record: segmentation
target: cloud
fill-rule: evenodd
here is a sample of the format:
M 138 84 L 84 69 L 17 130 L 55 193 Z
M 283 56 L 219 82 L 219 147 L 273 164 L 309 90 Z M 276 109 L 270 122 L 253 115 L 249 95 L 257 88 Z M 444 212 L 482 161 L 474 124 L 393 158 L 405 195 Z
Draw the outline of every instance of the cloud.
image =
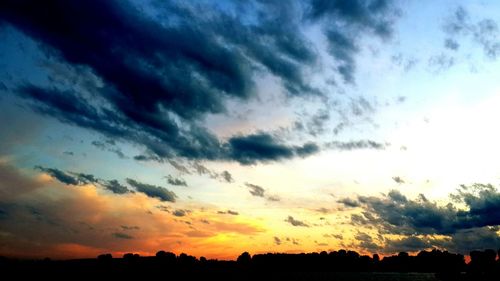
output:
M 78 178 L 71 175 L 70 174 L 57 169 L 51 168 L 46 168 L 39 166 L 35 166 L 35 169 L 37 169 L 45 173 L 46 173 L 52 177 L 65 184 L 72 185 L 82 185 L 82 181 L 81 183 Z
M 122 229 L 127 231 L 132 230 L 138 230 L 141 228 L 138 226 L 131 226 L 121 225 L 121 227 Z
M 259 197 L 264 197 L 265 189 L 260 186 L 253 184 L 249 183 L 245 183 L 246 186 L 250 189 L 249 191 L 251 195 Z
M 383 249 L 386 252 L 391 253 L 404 251 L 405 252 L 414 252 L 432 248 L 433 246 L 432 242 L 428 238 L 411 235 L 411 236 L 404 237 L 399 239 L 388 239 L 385 241 L 385 245 Z
M 454 39 L 447 38 L 444 43 L 445 48 L 456 51 L 457 50 L 459 49 L 460 45 L 457 41 L 453 40 Z
M 284 221 L 287 222 L 294 226 L 308 227 L 310 226 L 305 223 L 299 220 L 294 219 L 292 216 L 288 216 L 288 218 Z
M 0 202 L 8 203 L 12 197 L 18 196 L 35 190 L 43 186 L 41 182 L 31 180 L 25 176 L 13 166 L 5 162 L 0 160 Z
M 360 206 L 360 203 L 356 200 L 349 198 L 344 198 L 339 200 L 338 199 L 337 203 L 340 203 L 346 206 L 347 207 L 355 208 Z
M 433 241 L 437 246 L 443 247 L 452 251 L 462 253 L 469 253 L 474 250 L 495 249 L 500 249 L 500 236 L 498 233 L 500 229 L 497 227 L 483 227 L 479 228 L 476 228 L 461 230 L 454 234 L 449 239 Z
M 330 112 L 326 109 L 321 109 L 313 115 L 307 120 L 296 121 L 294 124 L 294 128 L 300 131 L 305 131 L 312 136 L 315 137 L 325 132 L 325 123 L 330 120 Z
M 268 201 L 277 202 L 281 201 L 280 197 L 276 196 L 268 196 L 267 199 Z
M 174 199 L 178 196 L 173 192 L 168 190 L 168 189 L 158 186 L 147 184 L 141 183 L 129 178 L 126 179 L 126 180 L 128 184 L 135 188 L 138 191 L 145 194 L 150 197 L 159 199 L 161 201 L 175 202 L 176 200 Z
M 290 158 L 294 157 L 294 149 L 278 142 L 274 137 L 266 133 L 258 133 L 253 135 L 241 136 L 235 136 L 229 139 L 228 143 L 230 148 L 232 158 L 243 164 L 253 164 L 260 160 L 261 161 L 273 161 Z
M 117 232 L 115 233 L 113 233 L 113 235 L 115 238 L 124 239 L 134 239 L 134 237 L 125 233 Z
M 230 183 L 234 182 L 234 178 L 232 176 L 228 171 L 224 170 L 224 171 L 220 173 L 221 178 L 225 181 L 225 182 Z
M 406 182 L 399 176 L 395 176 L 391 178 L 395 181 L 393 182 L 395 182 L 399 184 L 403 184 Z
M 179 186 L 186 186 L 187 188 L 187 184 L 185 180 L 179 178 L 175 178 L 170 175 L 169 175 L 165 178 L 167 178 L 167 182 L 172 185 Z
M 355 236 L 355 240 L 358 242 L 358 246 L 364 249 L 374 252 L 378 251 L 382 248 L 377 244 L 375 243 L 371 236 L 367 234 L 362 232 L 358 232 Z
M 347 22 L 352 24 L 359 28 L 366 29 L 370 29 L 381 36 L 388 36 L 392 32 L 390 19 L 387 18 L 391 8 L 392 2 L 391 0 L 371 0 L 367 1 L 361 0 L 355 0 L 347 2 L 340 0 L 328 1 L 330 0 L 313 0 L 311 3 L 311 7 L 309 15 L 312 18 L 330 17 L 332 16 L 340 21 Z
M 126 187 L 122 185 L 116 180 L 103 180 L 96 177 L 90 174 L 70 172 L 66 171 L 62 171 L 58 169 L 52 168 L 47 168 L 40 166 L 35 166 L 35 169 L 39 170 L 43 172 L 56 179 L 62 183 L 69 185 L 81 186 L 82 185 L 92 184 L 96 186 L 101 186 L 110 191 L 116 194 L 123 194 L 129 192 L 129 191 Z
M 352 34 L 359 34 L 367 32 L 375 35 L 383 39 L 389 38 L 392 33 L 392 23 L 396 13 L 393 2 L 389 0 L 379 0 L 367 1 L 359 0 L 347 1 L 337 0 L 333 1 L 323 0 L 312 0 L 308 17 L 318 20 L 322 19 L 327 22 L 325 32 L 328 44 L 329 52 L 336 60 L 337 64 L 336 68 L 345 82 L 350 83 L 354 83 L 354 75 L 356 67 L 355 55 L 359 52 L 358 41 L 360 39 Z
M 283 144 L 273 136 L 267 133 L 260 132 L 254 134 L 243 136 L 235 136 L 229 139 L 228 143 L 231 157 L 232 158 L 245 165 L 254 164 L 259 161 L 261 162 L 276 161 L 293 158 L 295 156 L 305 157 L 319 152 L 319 147 L 315 144 L 310 142 L 305 144 L 302 146 L 291 146 Z
M 191 163 L 191 167 L 194 169 L 194 173 L 196 173 L 199 175 L 208 175 L 210 178 L 215 179 L 218 177 L 218 174 L 214 171 L 211 170 L 202 164 L 196 161 Z
M 115 154 L 120 158 L 123 159 L 127 159 L 127 157 L 122 151 L 119 147 L 116 146 L 116 142 L 110 139 L 103 141 L 92 141 L 91 144 L 96 147 L 102 150 L 106 150 Z M 138 160 L 140 159 L 135 159 Z
M 455 64 L 455 60 L 454 57 L 441 53 L 442 54 L 435 55 L 430 57 L 428 61 L 428 66 L 434 70 L 436 72 L 441 72 L 446 70 L 450 68 Z
M 168 161 L 170 165 L 176 169 L 179 172 L 183 174 L 191 174 L 187 167 L 180 163 L 174 160 L 170 159 Z
M 172 213 L 174 216 L 181 217 L 185 216 L 187 213 L 187 211 L 186 210 L 178 209 L 172 212 Z
M 219 220 L 217 215 L 206 213 L 201 217 L 193 217 L 193 222 L 202 219 L 209 220 L 211 224 L 203 224 L 204 236 L 191 236 L 194 225 L 186 224 L 185 220 L 173 219 L 169 215 L 157 208 L 159 202 L 149 198 L 138 192 L 131 192 L 118 196 L 91 184 L 84 188 L 68 188 L 65 184 L 48 180 L 46 175 L 30 175 L 6 162 L 0 161 L 0 216 L 2 233 L 1 254 L 10 257 L 41 259 L 45 257 L 56 259 L 92 258 L 104 252 L 119 256 L 125 252 L 139 251 L 145 255 L 152 255 L 161 248 L 173 252 L 185 252 L 187 248 L 192 253 L 198 256 L 204 255 L 216 258 L 227 257 L 227 240 L 220 242 L 212 240 L 225 232 L 233 245 L 250 235 L 261 233 L 265 230 L 256 222 L 252 223 L 250 218 L 245 218 L 246 222 L 240 222 L 236 216 L 227 216 Z M 237 253 L 244 251 L 245 244 L 233 251 Z
M 436 247 L 444 247 L 450 250 L 465 252 L 469 249 L 479 249 L 499 246 L 500 238 L 498 233 L 500 222 L 500 192 L 490 184 L 474 184 L 469 186 L 462 185 L 456 192 L 450 195 L 454 202 L 459 203 L 458 207 L 451 202 L 445 205 L 440 205 L 436 202 L 430 201 L 422 194 L 416 199 L 409 199 L 398 191 L 393 190 L 382 197 L 374 197 L 358 196 L 357 200 L 363 211 L 359 214 L 352 214 L 351 221 L 354 225 L 376 229 L 382 235 L 402 235 L 402 238 L 394 240 L 388 239 L 385 247 L 386 251 Z
M 128 188 L 121 184 L 116 180 L 111 180 L 109 181 L 104 181 L 102 184 L 102 186 L 106 188 L 108 190 L 116 194 L 124 194 L 128 192 L 129 192 Z
M 274 239 L 274 243 L 277 245 L 281 245 L 282 242 L 280 238 L 275 236 Z
M 239 17 L 206 2 L 207 7 L 171 2 L 156 5 L 159 12 L 181 24 L 176 24 L 146 15 L 142 10 L 131 3 L 110 1 L 105 4 L 95 0 L 74 4 L 58 1 L 43 4 L 33 1 L 24 3 L 6 3 L 0 12 L 0 21 L 9 24 L 46 47 L 47 52 L 69 68 L 82 67 L 87 69 L 104 85 L 91 93 L 98 102 L 89 101 L 89 94 L 79 87 L 68 85 L 64 89 L 27 84 L 18 86 L 19 95 L 28 100 L 33 108 L 40 113 L 52 116 L 63 122 L 100 132 L 107 138 L 143 144 L 151 154 L 161 159 L 177 156 L 191 159 L 261 161 L 272 161 L 293 156 L 285 154 L 260 154 L 253 150 L 246 153 L 233 146 L 234 142 L 229 142 L 230 150 L 206 129 L 197 125 L 199 120 L 206 114 L 226 113 L 225 103 L 227 99 L 247 100 L 254 95 L 254 72 L 259 69 L 280 79 L 291 96 L 318 94 L 319 90 L 307 84 L 301 70 L 316 63 L 316 51 L 302 32 L 297 32 L 298 18 L 294 14 L 300 6 L 248 2 L 248 7 L 259 15 L 251 26 L 239 21 Z M 42 9 L 51 12 L 49 19 L 35 12 Z M 213 10 L 210 17 L 201 16 L 207 8 Z M 124 157 L 120 150 L 112 148 L 117 155 Z M 250 154 L 254 156 L 249 158 L 232 157 Z M 32 12 L 26 12 L 25 5 L 29 5 Z M 143 161 L 144 155 L 135 158 Z
M 212 179 L 216 179 L 222 182 L 229 183 L 233 182 L 234 180 L 231 174 L 227 171 L 226 170 L 220 173 L 208 168 L 199 162 L 195 161 L 190 163 L 190 165 L 193 170 L 188 172 L 191 173 L 195 173 L 199 175 L 208 175 L 208 177 Z
M 496 59 L 500 51 L 499 30 L 497 22 L 492 19 L 482 19 L 476 22 L 472 22 L 467 10 L 460 6 L 454 12 L 446 21 L 443 27 L 444 32 L 447 34 L 448 38 L 445 39 L 445 47 L 454 51 L 458 49 L 460 45 L 459 45 L 458 40 L 462 37 L 469 37 L 473 43 L 479 45 L 483 50 L 484 55 L 491 59 Z
M 349 150 L 364 149 L 373 149 L 380 150 L 385 149 L 386 145 L 381 143 L 376 142 L 371 140 L 360 140 L 358 141 L 354 141 L 344 142 L 336 141 L 330 142 L 326 144 L 326 147 L 333 149 L 344 150 L 351 151 Z
M 224 214 L 235 215 L 239 215 L 239 213 L 235 211 L 231 210 L 226 210 L 228 211 L 219 211 L 216 213 L 220 214 Z
M 299 147 L 296 147 L 295 150 L 296 154 L 301 157 L 305 157 L 318 153 L 320 149 L 318 145 L 314 143 L 310 142 L 309 143 L 305 143 L 305 144 Z
M 314 210 L 314 211 L 318 212 L 322 214 L 328 214 L 334 211 L 331 209 L 326 208 L 322 207 L 320 208 L 318 208 Z
M 100 1 L 91 0 L 77 3 L 62 1 L 43 3 L 37 1 L 9 2 L 0 8 L 0 22 L 7 24 L 40 44 L 50 61 L 55 61 L 67 71 L 59 71 L 58 76 L 67 73 L 88 73 L 92 78 L 85 82 L 96 85 L 72 84 L 70 78 L 66 84 L 56 83 L 48 85 L 26 83 L 15 85 L 16 91 L 36 112 L 53 117 L 62 122 L 97 132 L 106 138 L 140 145 L 146 151 L 133 159 L 164 161 L 177 157 L 193 160 L 212 160 L 235 161 L 245 164 L 283 160 L 312 155 L 320 150 L 314 143 L 293 144 L 280 141 L 264 133 L 230 136 L 227 141 L 220 139 L 202 124 L 208 114 L 226 114 L 228 101 L 247 102 L 256 97 L 256 77 L 271 76 L 282 86 L 288 97 L 325 96 L 327 91 L 317 88 L 309 77 L 312 69 L 318 69 L 319 52 L 303 31 L 305 26 L 320 26 L 328 40 L 330 54 L 335 60 L 335 68 L 345 81 L 352 83 L 360 39 L 363 35 L 375 35 L 381 38 L 389 38 L 394 15 L 392 1 L 334 1 L 279 2 L 255 1 L 231 3 L 223 8 L 215 2 L 207 2 L 195 4 L 180 1 L 156 2 L 145 8 L 148 4 L 119 1 L 108 1 L 104 4 Z M 324 114 L 313 120 L 318 130 L 329 115 Z M 118 147 L 106 148 L 122 158 L 126 157 Z M 45 17 L 40 10 L 49 11 Z M 249 15 L 253 15 L 250 21 L 246 20 Z M 149 14 L 152 8 L 155 15 Z

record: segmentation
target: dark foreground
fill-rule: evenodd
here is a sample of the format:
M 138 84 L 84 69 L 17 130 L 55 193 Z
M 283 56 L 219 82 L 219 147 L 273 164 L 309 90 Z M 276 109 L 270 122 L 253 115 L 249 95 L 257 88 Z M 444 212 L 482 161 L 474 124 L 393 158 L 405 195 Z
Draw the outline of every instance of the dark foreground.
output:
M 417 255 L 411 256 L 403 252 L 398 255 L 381 258 L 377 255 L 371 256 L 362 256 L 353 251 L 341 251 L 301 254 L 262 254 L 251 256 L 247 253 L 240 255 L 236 261 L 207 260 L 203 256 L 199 259 L 185 254 L 178 255 L 161 251 L 153 257 L 141 257 L 135 254 L 127 254 L 120 258 L 114 258 L 109 254 L 100 255 L 97 259 L 64 260 L 54 261 L 49 259 L 39 260 L 23 260 L 0 258 L 0 271 L 3 276 L 13 276 L 16 280 L 25 277 L 45 278 L 49 280 L 60 279 L 79 279 L 144 280 L 148 279 L 161 280 L 310 280 L 337 280 L 341 281 L 368 280 L 394 281 L 399 280 L 479 280 L 500 280 L 500 262 L 497 258 L 497 253 L 492 250 L 470 252 L 471 263 L 465 264 L 464 256 L 436 250 L 430 251 L 422 251 Z

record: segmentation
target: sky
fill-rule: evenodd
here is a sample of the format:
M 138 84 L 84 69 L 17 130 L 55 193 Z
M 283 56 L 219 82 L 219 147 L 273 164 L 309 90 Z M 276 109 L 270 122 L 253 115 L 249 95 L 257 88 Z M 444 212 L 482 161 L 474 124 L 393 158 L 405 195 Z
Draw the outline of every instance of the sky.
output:
M 500 175 L 499 90 L 497 75 L 500 69 L 499 1 L 334 0 L 248 1 L 6 1 L 0 3 L 0 255 L 25 258 L 82 258 L 110 252 L 116 257 L 128 252 L 150 255 L 162 250 L 220 259 L 233 259 L 246 250 L 252 254 L 271 252 L 291 253 L 351 249 L 361 253 L 386 255 L 406 251 L 411 253 L 425 249 L 439 249 L 466 254 L 475 249 L 500 248 Z

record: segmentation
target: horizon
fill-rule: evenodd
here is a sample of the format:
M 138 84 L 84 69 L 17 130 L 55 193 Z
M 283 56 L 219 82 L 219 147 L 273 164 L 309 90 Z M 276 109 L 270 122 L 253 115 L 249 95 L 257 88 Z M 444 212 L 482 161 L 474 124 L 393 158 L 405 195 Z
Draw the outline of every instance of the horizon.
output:
M 498 130 L 500 95 L 497 74 L 500 70 L 500 2 L 491 0 L 478 1 L 354 0 L 230 1 L 203 0 L 195 1 L 20 1 L 9 0 L 0 2 L 0 194 L 0 256 L 65 259 L 93 258 L 103 253 L 153 255 L 159 250 L 215 259 L 235 260 L 241 253 L 306 253 L 350 249 L 362 254 L 386 256 L 437 249 L 467 256 L 472 250 L 500 249 L 500 134 Z

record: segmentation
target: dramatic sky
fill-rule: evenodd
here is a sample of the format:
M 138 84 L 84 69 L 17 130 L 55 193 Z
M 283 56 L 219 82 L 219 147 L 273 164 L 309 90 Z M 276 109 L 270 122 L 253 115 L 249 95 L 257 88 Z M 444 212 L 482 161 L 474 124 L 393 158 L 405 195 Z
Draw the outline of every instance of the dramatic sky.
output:
M 500 5 L 499 1 L 411 0 L 171 1 L 55 1 L 5 0 L 0 2 L 0 256 L 69 258 L 90 257 L 107 252 L 118 256 L 129 251 L 149 255 L 162 250 L 223 259 L 236 257 L 241 253 L 327 251 L 343 248 L 381 254 L 437 248 L 465 254 L 474 249 L 500 248 L 500 194 L 497 187 L 500 177 L 500 83 Z

